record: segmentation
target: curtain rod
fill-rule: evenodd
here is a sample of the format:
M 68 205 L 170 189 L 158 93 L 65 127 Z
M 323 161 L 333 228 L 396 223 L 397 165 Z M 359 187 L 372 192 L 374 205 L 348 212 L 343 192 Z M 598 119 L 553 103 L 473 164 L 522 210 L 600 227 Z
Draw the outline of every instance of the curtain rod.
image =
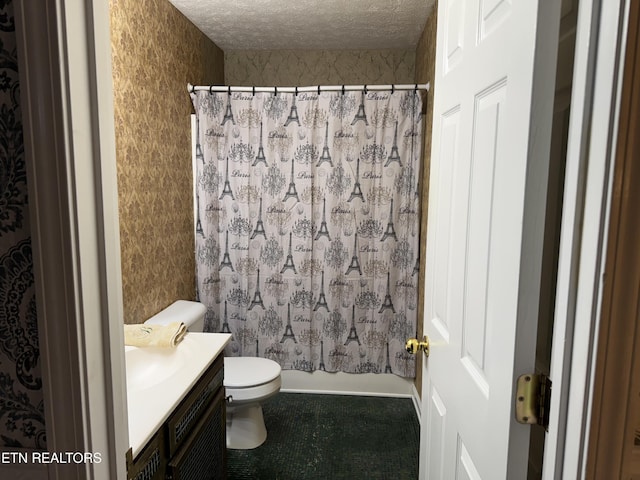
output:
M 258 87 L 236 86 L 194 86 L 188 82 L 187 88 L 190 93 L 197 91 L 220 92 L 225 92 L 229 93 L 233 92 L 254 93 L 258 92 L 269 93 L 275 93 L 279 92 L 288 93 L 294 93 L 330 91 L 338 91 L 342 92 L 347 91 L 385 91 L 406 90 L 422 90 L 429 91 L 430 87 L 430 83 L 422 84 L 361 85 L 343 85 L 321 86 L 289 87 Z

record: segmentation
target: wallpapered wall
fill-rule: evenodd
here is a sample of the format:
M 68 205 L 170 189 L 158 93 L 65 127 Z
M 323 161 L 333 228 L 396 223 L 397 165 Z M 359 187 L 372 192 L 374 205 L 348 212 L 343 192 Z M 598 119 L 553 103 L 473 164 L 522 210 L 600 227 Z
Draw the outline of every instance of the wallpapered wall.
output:
M 121 249 L 124 314 L 126 323 L 140 323 L 178 299 L 195 299 L 192 179 L 190 115 L 193 111 L 186 84 L 220 84 L 224 82 L 223 53 L 166 0 L 110 0 L 111 32 Z
M 224 59 L 226 84 L 244 86 L 298 86 L 319 85 L 414 83 L 415 50 L 356 50 L 334 51 L 295 51 L 291 50 L 279 51 L 233 51 L 225 52 Z
M 39 362 L 36 305 L 28 205 L 27 181 L 24 151 L 13 5 L 11 1 L 0 2 L 0 312 L 0 446 L 46 449 L 46 439 L 41 376 Z
M 423 32 L 416 49 L 415 65 L 416 75 L 416 82 L 421 83 L 431 82 L 431 87 L 426 97 L 426 110 L 424 120 L 425 129 L 423 133 L 424 143 L 422 186 L 421 239 L 423 243 L 427 235 L 426 228 L 427 224 L 428 192 L 431 151 L 431 136 L 433 120 L 433 108 L 436 44 L 437 10 L 437 0 L 428 18 Z M 417 338 L 421 337 L 423 333 L 421 320 L 424 314 L 425 268 L 426 254 L 421 254 L 421 259 L 419 278 L 419 289 Z M 421 394 L 422 378 L 422 362 L 423 356 L 419 354 L 416 365 L 416 374 L 415 383 L 417 391 Z

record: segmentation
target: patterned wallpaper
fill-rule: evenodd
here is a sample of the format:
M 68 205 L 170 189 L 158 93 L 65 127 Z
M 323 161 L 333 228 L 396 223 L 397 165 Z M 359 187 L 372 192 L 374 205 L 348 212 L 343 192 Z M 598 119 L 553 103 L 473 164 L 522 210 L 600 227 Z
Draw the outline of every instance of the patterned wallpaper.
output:
M 437 1 L 436 1 L 426 23 L 424 30 L 417 46 L 415 63 L 416 77 L 416 82 L 421 83 L 431 82 L 431 87 L 426 97 L 426 110 L 424 119 L 425 131 L 423 132 L 424 144 L 422 187 L 422 201 L 421 240 L 426 239 L 427 214 L 428 206 L 428 192 L 431 150 L 431 135 L 433 120 L 433 107 L 436 46 L 437 9 Z M 421 258 L 419 285 L 418 319 L 422 319 L 424 314 L 425 266 L 426 255 L 422 253 Z M 416 376 L 415 383 L 417 391 L 421 394 L 422 378 L 422 355 L 419 356 L 416 368 Z M 418 320 L 418 338 L 422 337 L 422 322 Z
M 225 52 L 224 59 L 226 84 L 244 86 L 294 86 L 319 85 L 414 83 L 415 50 L 300 51 L 283 51 L 237 51 Z
M 27 182 L 24 152 L 13 5 L 10 0 L 0 2 L 0 311 L 0 446 L 36 449 L 46 449 L 46 438 L 39 354 L 35 292 L 29 220 Z
M 123 293 L 125 323 L 140 323 L 177 299 L 195 299 L 191 139 L 190 115 L 193 111 L 186 84 L 220 84 L 224 82 L 223 53 L 166 0 L 110 0 L 113 74 Z

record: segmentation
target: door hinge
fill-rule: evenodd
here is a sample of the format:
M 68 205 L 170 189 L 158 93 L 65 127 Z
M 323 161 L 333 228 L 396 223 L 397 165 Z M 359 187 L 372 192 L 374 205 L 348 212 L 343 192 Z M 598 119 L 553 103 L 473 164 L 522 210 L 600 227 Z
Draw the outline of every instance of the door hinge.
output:
M 517 378 L 516 393 L 516 419 L 519 423 L 535 425 L 539 425 L 547 429 L 549 425 L 549 411 L 551 391 L 551 381 L 546 375 L 532 374 L 525 374 Z

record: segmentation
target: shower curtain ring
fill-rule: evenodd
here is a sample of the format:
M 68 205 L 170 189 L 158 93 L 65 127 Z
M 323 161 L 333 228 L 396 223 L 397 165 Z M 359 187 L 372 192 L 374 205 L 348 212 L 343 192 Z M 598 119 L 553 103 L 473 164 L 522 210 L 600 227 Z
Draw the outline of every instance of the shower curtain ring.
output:
M 318 96 L 320 96 L 320 86 L 319 84 L 317 88 Z
M 231 86 L 228 86 L 228 94 L 230 97 L 231 93 Z
M 343 83 L 342 88 L 342 95 L 346 94 L 345 93 L 345 86 Z
M 277 96 L 278 95 L 277 86 L 274 86 L 274 96 Z
M 391 93 L 394 94 L 395 89 L 395 85 L 393 84 L 391 84 Z
M 213 88 L 212 84 L 209 88 L 209 94 L 212 95 L 213 93 Z
M 366 95 L 368 91 L 367 89 L 367 85 L 365 83 L 364 88 L 364 94 Z
M 252 89 L 252 95 L 255 96 L 255 86 L 253 86 Z
M 295 95 L 297 98 L 298 94 L 298 86 L 295 86 Z

